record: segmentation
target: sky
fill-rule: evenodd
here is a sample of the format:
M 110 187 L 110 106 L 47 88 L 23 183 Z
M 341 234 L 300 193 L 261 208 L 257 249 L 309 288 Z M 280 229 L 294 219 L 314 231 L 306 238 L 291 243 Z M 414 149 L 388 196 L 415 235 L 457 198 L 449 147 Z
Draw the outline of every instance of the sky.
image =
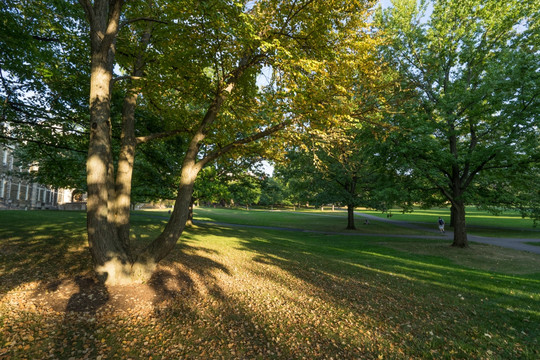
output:
M 379 2 L 382 6 L 384 8 L 390 7 L 391 5 L 391 0 L 380 0 Z

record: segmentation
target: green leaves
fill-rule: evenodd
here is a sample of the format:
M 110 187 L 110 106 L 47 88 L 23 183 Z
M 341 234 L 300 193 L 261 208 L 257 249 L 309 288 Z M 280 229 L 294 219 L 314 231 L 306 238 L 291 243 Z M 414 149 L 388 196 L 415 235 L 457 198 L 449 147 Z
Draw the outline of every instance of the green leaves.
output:
M 490 169 L 507 168 L 519 154 L 531 159 L 538 146 L 536 141 L 530 142 L 533 138 L 538 139 L 538 118 L 528 111 L 539 111 L 537 95 L 539 87 L 537 70 L 539 61 L 537 47 L 530 44 L 531 34 L 537 32 L 537 26 L 538 6 L 529 1 L 461 1 L 445 0 L 425 2 L 423 7 L 433 12 L 421 18 L 422 10 L 416 8 L 415 1 L 398 1 L 395 7 L 379 12 L 378 23 L 388 37 L 388 45 L 384 49 L 387 59 L 397 68 L 408 83 L 409 91 L 417 93 L 416 106 L 411 103 L 406 116 L 387 117 L 390 122 L 400 126 L 404 131 L 399 141 L 403 157 L 410 159 L 407 165 L 423 174 L 433 185 L 446 190 L 448 200 L 452 201 L 473 190 L 468 186 L 480 176 L 487 175 Z

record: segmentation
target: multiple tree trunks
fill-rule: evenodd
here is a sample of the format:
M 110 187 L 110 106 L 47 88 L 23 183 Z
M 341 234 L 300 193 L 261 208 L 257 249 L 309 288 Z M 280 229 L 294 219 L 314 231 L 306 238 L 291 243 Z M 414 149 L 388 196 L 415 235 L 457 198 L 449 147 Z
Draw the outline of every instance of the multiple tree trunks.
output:
M 224 101 L 231 94 L 245 70 L 264 58 L 258 55 L 253 55 L 237 66 L 216 95 L 196 130 L 192 136 L 182 164 L 181 179 L 174 208 L 169 221 L 160 235 L 155 239 L 139 254 L 134 254 L 130 246 L 130 209 L 131 187 L 136 146 L 138 140 L 135 136 L 135 110 L 137 102 L 137 89 L 133 88 L 129 89 L 124 99 L 122 114 L 121 148 L 119 153 L 116 174 L 113 159 L 111 121 L 111 100 L 115 44 L 123 0 L 95 1 L 94 6 L 88 1 L 81 0 L 91 26 L 91 39 L 90 122 L 90 141 L 87 163 L 87 180 L 88 188 L 87 221 L 88 239 L 97 274 L 100 279 L 108 284 L 118 284 L 148 280 L 155 269 L 157 263 L 170 253 L 175 246 L 183 231 L 189 217 L 195 180 L 200 170 L 208 163 L 237 146 L 259 139 L 283 128 L 285 123 L 270 127 L 253 135 L 234 142 L 199 160 L 199 149 L 208 129 L 216 119 Z M 134 67 L 133 77 L 140 77 L 143 65 L 139 56 Z M 151 29 L 144 33 L 142 41 L 144 46 L 148 45 Z M 148 139 L 160 138 L 162 136 L 150 137 Z

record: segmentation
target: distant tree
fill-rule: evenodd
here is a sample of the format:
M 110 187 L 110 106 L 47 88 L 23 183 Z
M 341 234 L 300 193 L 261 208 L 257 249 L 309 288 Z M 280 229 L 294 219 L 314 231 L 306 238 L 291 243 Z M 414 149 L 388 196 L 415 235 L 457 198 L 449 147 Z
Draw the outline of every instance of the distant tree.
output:
M 395 201 L 390 195 L 390 188 L 398 186 L 394 184 L 391 170 L 386 168 L 384 163 L 377 151 L 380 140 L 374 134 L 375 128 L 365 124 L 349 123 L 347 128 L 335 128 L 313 133 L 306 137 L 306 146 L 302 152 L 296 150 L 290 157 L 289 170 L 280 169 L 279 173 L 286 179 L 288 183 L 300 190 L 310 189 L 309 195 L 304 199 L 315 205 L 334 204 L 346 206 L 348 214 L 347 229 L 355 229 L 354 210 L 360 206 L 379 209 L 384 209 Z
M 273 209 L 274 205 L 281 205 L 286 195 L 286 190 L 280 179 L 275 177 L 265 177 L 261 183 L 261 195 L 259 201 L 259 205 L 269 206 Z
M 540 174 L 538 162 L 520 168 L 519 172 L 509 173 L 504 169 L 500 169 L 501 174 L 493 171 L 487 176 L 483 176 L 473 185 L 475 188 L 470 202 L 477 205 L 477 207 L 495 214 L 499 214 L 506 210 L 518 210 L 524 218 L 528 217 L 534 220 L 535 227 L 540 219 Z
M 213 204 L 218 203 L 222 205 L 230 204 L 232 198 L 228 186 L 228 179 L 227 175 L 219 172 L 219 169 L 213 166 L 208 166 L 202 170 L 195 184 L 193 196 L 195 202 L 206 204 Z
M 506 182 L 511 174 L 519 174 L 529 167 L 539 149 L 540 72 L 539 25 L 539 6 L 537 1 L 457 0 L 440 0 L 432 1 L 396 0 L 393 6 L 379 12 L 377 26 L 389 37 L 384 49 L 388 62 L 394 65 L 403 77 L 405 91 L 416 98 L 402 107 L 398 112 L 387 117 L 390 125 L 401 130 L 390 133 L 390 143 L 394 144 L 393 161 L 399 172 L 421 180 L 416 183 L 428 183 L 422 199 L 433 199 L 435 190 L 451 205 L 454 234 L 453 246 L 464 247 L 468 245 L 465 218 L 465 204 L 507 202 L 500 194 L 482 190 L 490 179 L 490 187 L 495 188 Z
M 253 175 L 245 172 L 242 176 L 238 176 L 231 182 L 228 185 L 232 200 L 235 205 L 244 205 L 248 210 L 251 205 L 259 202 L 261 195 L 261 182 L 259 177 Z
M 274 176 L 280 179 L 287 191 L 285 200 L 291 203 L 295 207 L 308 204 L 314 200 L 319 188 L 315 183 L 314 173 L 311 158 L 298 148 L 294 148 L 288 152 L 282 160 L 275 165 Z

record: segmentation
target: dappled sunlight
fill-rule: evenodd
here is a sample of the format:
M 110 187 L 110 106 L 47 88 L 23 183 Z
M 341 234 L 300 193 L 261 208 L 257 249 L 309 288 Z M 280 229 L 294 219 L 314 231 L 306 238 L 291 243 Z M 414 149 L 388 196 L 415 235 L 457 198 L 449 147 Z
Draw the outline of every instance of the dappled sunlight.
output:
M 328 353 L 336 353 L 348 357 L 365 352 L 382 352 L 394 346 L 382 336 L 372 318 L 343 303 L 337 302 L 327 296 L 322 283 L 320 288 L 311 282 L 307 282 L 276 266 L 273 262 L 283 260 L 273 256 L 271 261 L 262 261 L 254 257 L 255 262 L 245 264 L 246 269 L 237 273 L 234 278 L 234 284 L 226 280 L 223 288 L 248 315 L 264 326 L 273 341 L 279 343 L 278 348 L 284 357 L 294 357 L 312 351 L 315 357 Z M 302 334 L 299 338 L 291 334 Z M 365 294 L 364 301 L 369 299 Z
M 28 286 L 34 287 L 50 278 L 61 278 L 77 274 L 90 269 L 90 257 L 84 232 L 84 213 L 38 212 L 18 213 L 23 214 L 40 215 L 37 219 L 32 216 L 27 223 L 18 221 L 10 221 L 11 216 L 17 216 L 17 212 L 2 212 L 3 219 L 10 222 L 9 226 L 0 227 L 0 256 L 5 258 L 0 267 L 0 292 L 3 296 L 13 289 L 24 288 Z M 54 218 L 65 215 L 64 222 L 60 224 Z M 81 229 L 78 233 L 72 230 Z
M 357 242 L 358 250 L 349 245 L 345 248 L 332 246 L 330 240 L 326 241 L 327 246 L 321 246 L 322 242 L 312 237 L 314 244 L 310 248 L 308 237 L 301 241 L 297 237 L 280 235 L 269 237 L 275 245 L 247 240 L 243 242 L 247 251 L 255 251 L 259 255 L 254 259 L 267 267 L 272 267 L 272 271 L 261 271 L 267 282 L 272 283 L 272 288 L 301 281 L 305 285 L 295 284 L 297 288 L 309 288 L 311 293 L 331 304 L 347 304 L 354 314 L 366 316 L 376 323 L 384 322 L 390 330 L 395 323 L 395 329 L 402 330 L 399 321 L 407 307 L 414 308 L 416 326 L 423 327 L 422 323 L 434 322 L 434 329 L 429 332 L 439 347 L 445 336 L 439 335 L 437 340 L 437 331 L 444 333 L 449 328 L 454 328 L 453 319 L 457 317 L 466 323 L 475 321 L 457 309 L 463 307 L 472 308 L 475 314 L 485 305 L 479 298 L 487 296 L 492 303 L 503 305 L 522 301 L 520 306 L 514 305 L 516 312 L 528 312 L 538 320 L 538 317 L 527 308 L 536 295 L 533 285 L 537 280 L 460 267 L 432 262 L 427 258 L 421 260 L 396 254 L 381 247 L 376 251 L 363 249 L 368 243 Z M 448 316 L 424 319 L 422 314 L 425 300 L 434 307 L 440 307 L 439 312 Z M 296 280 L 284 280 L 275 276 L 276 267 L 286 271 Z M 292 243 L 299 246 L 289 252 L 284 245 Z M 526 284 L 528 289 L 520 289 L 519 283 Z M 393 284 L 389 289 L 385 284 Z M 408 297 L 404 291 L 412 293 Z M 283 274 L 281 278 L 288 278 Z
M 183 273 L 189 275 L 192 291 L 202 298 L 203 309 L 209 303 L 215 307 L 222 308 L 214 321 L 216 328 L 221 329 L 227 322 L 226 318 L 237 324 L 233 334 L 249 331 L 254 339 L 255 344 L 244 343 L 244 351 L 270 355 L 275 354 L 286 358 L 299 356 L 304 353 L 326 354 L 333 353 L 346 357 L 357 356 L 362 353 L 381 353 L 399 348 L 398 344 L 394 344 L 381 333 L 377 330 L 380 320 L 374 320 L 367 314 L 350 305 L 346 298 L 336 302 L 336 298 L 328 296 L 326 288 L 327 284 L 325 280 L 318 286 L 312 282 L 301 279 L 275 264 L 288 261 L 289 256 L 281 255 L 260 256 L 255 252 L 243 249 L 233 249 L 229 246 L 238 242 L 238 232 L 221 228 L 221 234 L 201 237 L 180 246 L 185 259 L 174 257 L 175 268 L 189 266 Z M 208 272 L 194 269 L 189 265 L 194 259 L 200 264 L 199 256 L 203 254 L 209 258 L 203 261 L 221 262 L 229 271 L 217 268 Z M 249 238 L 261 245 L 273 245 L 267 240 L 256 236 Z M 364 303 L 368 303 L 372 295 L 356 293 Z M 320 276 L 330 276 L 330 273 L 321 275 L 316 268 L 303 268 L 309 272 L 315 271 Z M 343 291 L 342 285 L 336 282 L 336 291 Z M 208 316 L 215 311 L 206 309 L 204 316 Z M 398 332 L 399 328 L 389 327 L 391 333 Z M 289 334 L 302 334 L 300 339 Z M 235 343 L 231 348 L 236 349 L 239 344 Z M 198 237 L 189 235 L 190 240 Z M 224 243 L 230 244 L 223 248 Z
M 17 260 L 2 268 L 0 279 L 12 285 L 2 291 L 0 313 L 4 326 L 0 332 L 9 350 L 33 358 L 46 358 L 50 352 L 60 358 L 104 358 L 114 354 L 123 357 L 138 358 L 143 348 L 151 356 L 167 358 L 377 358 L 422 358 L 455 352 L 456 357 L 483 358 L 489 349 L 499 349 L 504 340 L 509 344 L 498 352 L 506 357 L 519 357 L 535 346 L 530 326 L 540 321 L 538 288 L 540 280 L 535 276 L 514 276 L 458 265 L 440 254 L 418 255 L 394 248 L 396 240 L 359 237 L 344 237 L 203 224 L 186 230 L 173 253 L 159 265 L 148 283 L 125 286 L 104 286 L 93 279 L 86 240 L 67 235 L 63 225 L 55 225 L 48 219 L 25 248 L 23 237 L 12 230 L 9 241 L 0 243 L 0 252 L 10 248 Z M 132 233 L 133 239 L 141 246 L 164 226 L 160 219 L 136 219 Z M 84 227 L 83 217 L 65 227 Z M 412 242 L 407 246 L 422 247 L 430 242 Z
M 487 294 L 500 296 L 509 295 L 526 299 L 532 299 L 535 294 L 521 289 L 513 288 L 512 283 L 520 281 L 540 284 L 539 280 L 520 278 L 520 277 L 497 274 L 466 268 L 459 268 L 455 266 L 446 266 L 438 264 L 429 263 L 428 261 L 419 261 L 395 255 L 383 254 L 370 251 L 357 251 L 361 254 L 368 254 L 370 257 L 387 259 L 392 261 L 383 269 L 376 265 L 364 265 L 357 262 L 336 259 L 335 261 L 367 270 L 405 279 L 412 281 L 418 281 L 427 283 L 441 287 L 458 291 L 465 289 L 481 294 Z M 501 286 L 502 282 L 509 286 Z
M 502 305 L 500 307 L 501 312 L 502 311 L 515 312 L 519 313 L 524 316 L 523 318 L 525 322 L 526 322 L 536 321 L 532 319 L 539 318 L 540 318 L 540 312 L 537 307 L 533 307 L 531 306 L 527 308 L 515 308 Z

